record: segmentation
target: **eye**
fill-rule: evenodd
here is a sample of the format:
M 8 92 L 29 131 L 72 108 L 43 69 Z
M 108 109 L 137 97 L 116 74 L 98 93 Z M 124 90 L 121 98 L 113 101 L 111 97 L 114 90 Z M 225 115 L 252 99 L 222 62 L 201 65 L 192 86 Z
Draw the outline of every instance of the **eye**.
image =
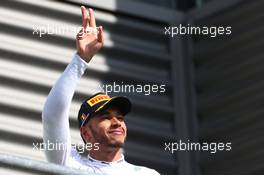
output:
M 124 121 L 124 118 L 122 114 L 121 114 L 117 116 L 117 119 L 122 122 Z

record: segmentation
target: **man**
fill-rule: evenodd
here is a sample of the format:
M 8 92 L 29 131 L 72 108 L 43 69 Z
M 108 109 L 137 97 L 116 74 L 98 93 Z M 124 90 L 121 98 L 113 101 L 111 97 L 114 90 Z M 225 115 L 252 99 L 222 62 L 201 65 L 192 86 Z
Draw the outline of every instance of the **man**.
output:
M 125 161 L 122 149 L 127 133 L 127 128 L 123 117 L 130 111 L 131 105 L 130 101 L 125 97 L 110 97 L 103 93 L 98 93 L 84 101 L 79 110 L 78 119 L 80 129 L 80 133 L 85 143 L 90 143 L 93 147 L 86 157 L 81 157 L 76 149 L 71 146 L 69 123 L 69 109 L 76 85 L 88 66 L 89 62 L 92 58 L 103 46 L 104 37 L 102 26 L 96 28 L 96 23 L 93 10 L 89 8 L 89 17 L 85 8 L 81 6 L 82 16 L 82 25 L 83 29 L 77 34 L 76 41 L 77 52 L 74 56 L 71 62 L 57 81 L 51 90 L 45 103 L 42 115 L 43 127 L 44 134 L 43 138 L 46 145 L 51 143 L 56 144 L 63 145 L 63 148 L 54 146 L 57 149 L 49 150 L 45 150 L 46 157 L 51 162 L 99 174 L 116 175 L 122 175 L 126 173 L 136 175 L 159 175 L 156 171 L 145 167 L 133 165 Z

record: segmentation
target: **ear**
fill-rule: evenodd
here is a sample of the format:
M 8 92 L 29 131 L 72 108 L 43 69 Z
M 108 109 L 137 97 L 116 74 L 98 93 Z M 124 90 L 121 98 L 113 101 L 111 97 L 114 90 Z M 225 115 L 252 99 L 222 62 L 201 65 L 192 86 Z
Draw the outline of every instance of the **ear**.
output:
M 86 142 L 90 142 L 92 137 L 91 133 L 89 129 L 83 126 L 80 128 L 81 137 L 82 136 L 85 140 Z

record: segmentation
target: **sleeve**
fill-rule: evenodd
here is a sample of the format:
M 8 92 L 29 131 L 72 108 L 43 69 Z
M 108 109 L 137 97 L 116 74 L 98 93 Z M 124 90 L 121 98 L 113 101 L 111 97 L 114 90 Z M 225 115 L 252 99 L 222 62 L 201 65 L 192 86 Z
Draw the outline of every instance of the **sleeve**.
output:
M 71 151 L 71 144 L 69 122 L 69 112 L 70 106 L 76 86 L 78 81 L 84 73 L 88 66 L 89 65 L 76 54 L 75 53 L 71 62 L 67 67 L 63 73 L 56 82 L 52 88 L 45 102 L 42 114 L 43 131 L 43 135 L 45 154 L 48 161 L 58 164 L 62 165 L 66 165 Z

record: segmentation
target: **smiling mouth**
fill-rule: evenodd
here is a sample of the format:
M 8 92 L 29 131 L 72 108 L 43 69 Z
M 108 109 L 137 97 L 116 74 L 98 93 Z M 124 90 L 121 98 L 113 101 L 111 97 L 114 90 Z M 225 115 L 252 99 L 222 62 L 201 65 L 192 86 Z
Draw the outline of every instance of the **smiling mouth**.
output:
M 108 132 L 109 134 L 118 135 L 123 135 L 124 132 L 121 130 L 113 130 Z

